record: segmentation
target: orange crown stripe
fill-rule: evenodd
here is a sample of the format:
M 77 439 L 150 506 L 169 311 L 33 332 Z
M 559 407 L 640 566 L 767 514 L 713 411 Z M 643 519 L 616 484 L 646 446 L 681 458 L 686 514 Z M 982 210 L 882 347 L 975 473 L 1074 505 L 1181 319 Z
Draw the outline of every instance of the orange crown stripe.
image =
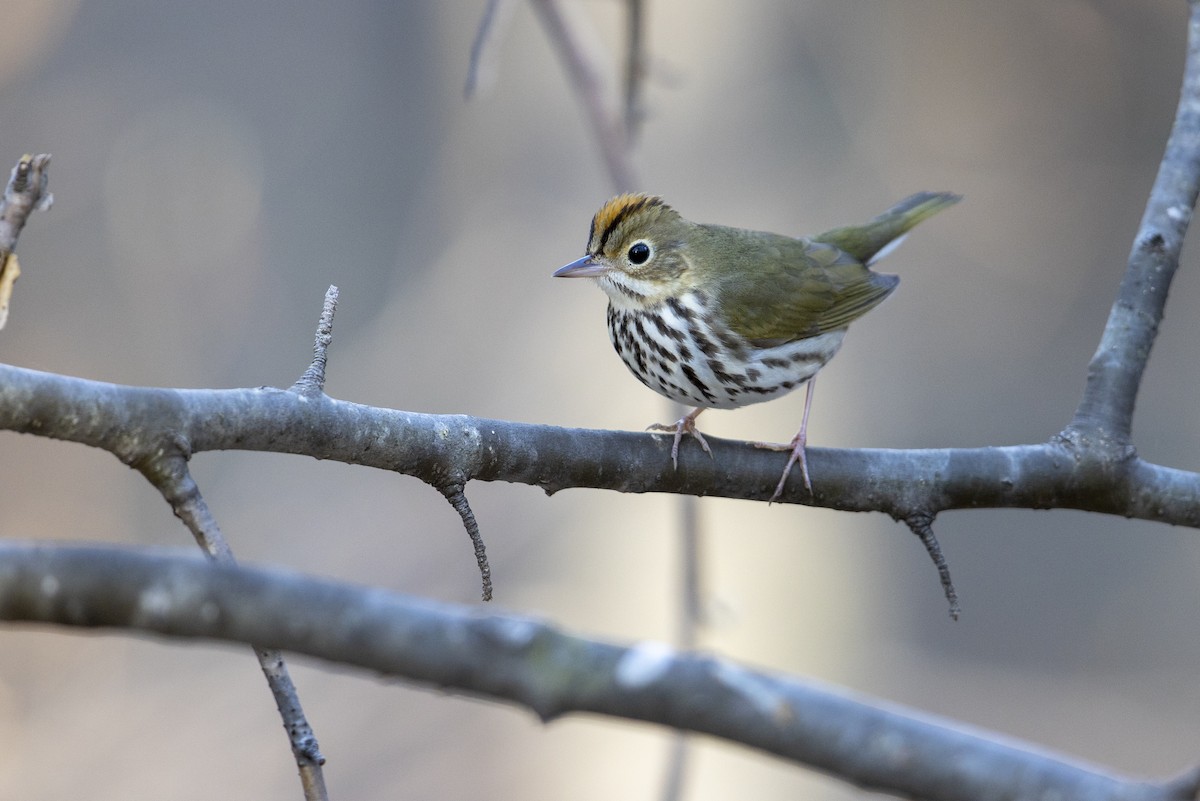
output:
M 602 252 L 609 239 L 623 220 L 631 214 L 646 208 L 665 207 L 664 201 L 659 197 L 643 193 L 617 195 L 603 205 L 593 218 L 589 239 L 589 253 L 594 254 Z

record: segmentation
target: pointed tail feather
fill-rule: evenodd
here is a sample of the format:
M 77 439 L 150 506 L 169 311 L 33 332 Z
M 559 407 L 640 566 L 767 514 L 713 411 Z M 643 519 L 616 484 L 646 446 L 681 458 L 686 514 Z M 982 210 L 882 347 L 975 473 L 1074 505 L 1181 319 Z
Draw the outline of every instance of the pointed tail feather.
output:
M 958 202 L 962 196 L 946 192 L 921 192 L 908 197 L 865 224 L 834 229 L 813 237 L 814 241 L 832 244 L 866 265 L 877 260 L 891 250 L 887 246 L 897 240 L 919 223 L 936 213 Z

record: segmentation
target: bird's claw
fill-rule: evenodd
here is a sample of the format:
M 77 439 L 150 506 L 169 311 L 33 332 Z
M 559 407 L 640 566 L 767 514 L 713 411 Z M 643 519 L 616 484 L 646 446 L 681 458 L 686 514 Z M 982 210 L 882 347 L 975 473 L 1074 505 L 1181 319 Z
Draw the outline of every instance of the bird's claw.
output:
M 701 432 L 696 428 L 695 419 L 696 414 L 689 414 L 672 424 L 650 424 L 646 430 L 655 431 L 673 432 L 674 436 L 671 452 L 672 460 L 674 469 L 678 470 L 678 453 L 681 440 L 684 433 L 688 433 L 698 441 L 704 452 L 713 458 L 711 449 Z
M 757 442 L 752 444 L 757 448 L 791 452 L 780 479 L 773 494 L 767 503 L 773 503 L 780 499 L 793 465 L 799 463 L 805 488 L 812 494 L 812 487 L 807 465 L 806 452 L 806 439 L 799 434 L 788 444 Z

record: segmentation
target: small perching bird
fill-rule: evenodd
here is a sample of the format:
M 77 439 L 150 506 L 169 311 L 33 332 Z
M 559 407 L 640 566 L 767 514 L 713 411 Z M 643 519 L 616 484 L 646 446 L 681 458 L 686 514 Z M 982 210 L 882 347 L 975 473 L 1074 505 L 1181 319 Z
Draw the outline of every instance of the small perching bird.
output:
M 849 324 L 877 306 L 897 287 L 899 277 L 872 272 L 868 267 L 892 249 L 913 226 L 961 199 L 955 194 L 926 192 L 912 195 L 864 225 L 838 228 L 810 238 L 795 238 L 771 233 L 689 222 L 657 196 L 625 193 L 610 200 L 593 216 L 586 255 L 554 272 L 555 277 L 593 277 L 609 297 L 607 323 L 611 341 L 628 368 L 648 387 L 675 401 L 696 407 L 673 425 L 656 424 L 649 428 L 674 432 L 672 459 L 676 466 L 682 434 L 691 434 L 711 456 L 710 448 L 694 422 L 706 408 L 729 409 L 770 400 L 808 383 L 800 430 L 788 445 L 763 445 L 792 452 L 771 501 L 780 498 L 793 464 L 799 462 L 805 486 L 812 491 L 804 449 L 815 374 L 838 352 Z

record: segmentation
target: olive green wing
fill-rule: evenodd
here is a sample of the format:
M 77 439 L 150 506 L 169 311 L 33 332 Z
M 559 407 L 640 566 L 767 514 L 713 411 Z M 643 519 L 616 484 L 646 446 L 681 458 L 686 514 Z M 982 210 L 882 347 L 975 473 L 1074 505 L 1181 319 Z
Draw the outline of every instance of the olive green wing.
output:
M 874 273 L 850 255 L 829 244 L 763 233 L 737 231 L 737 239 L 722 237 L 723 242 L 738 245 L 725 254 L 723 274 L 712 281 L 718 306 L 727 324 L 735 333 L 764 345 L 811 337 L 843 328 L 882 302 L 898 285 L 899 277 Z

